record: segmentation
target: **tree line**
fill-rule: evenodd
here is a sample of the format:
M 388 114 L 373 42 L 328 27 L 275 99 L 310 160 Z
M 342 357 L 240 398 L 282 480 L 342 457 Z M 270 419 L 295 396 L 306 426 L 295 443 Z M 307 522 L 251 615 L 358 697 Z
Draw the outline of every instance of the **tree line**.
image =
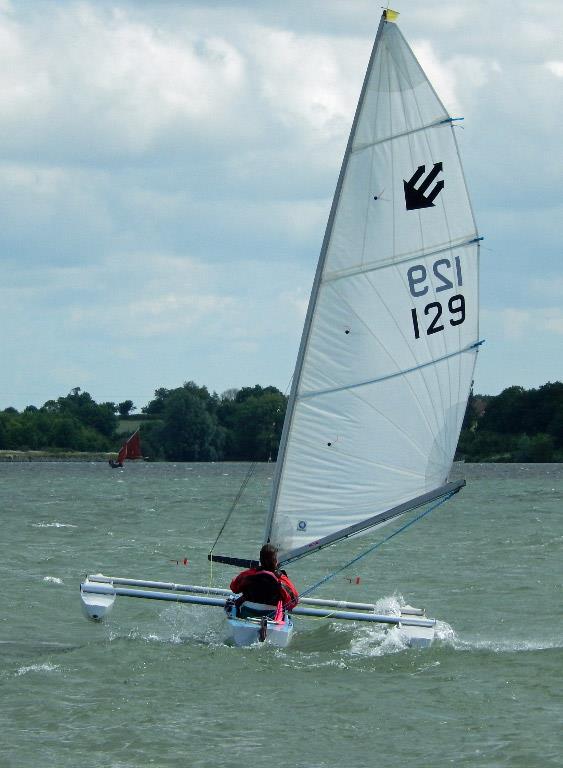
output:
M 457 450 L 457 458 L 473 462 L 563 462 L 563 383 L 555 382 L 527 390 L 519 386 L 511 386 L 496 396 L 470 395 Z
M 256 386 L 228 390 L 220 395 L 190 381 L 175 389 L 157 389 L 152 400 L 136 416 L 130 413 L 136 409 L 132 401 L 96 403 L 90 394 L 75 387 L 68 395 L 47 402 L 39 408 L 31 405 L 19 412 L 13 407 L 0 412 L 0 449 L 21 450 L 96 452 L 116 452 L 123 441 L 123 428 L 130 420 L 132 428 L 140 424 L 143 454 L 153 460 L 184 461 L 276 461 L 287 401 L 286 396 L 274 386 Z M 456 458 L 471 462 L 563 462 L 563 382 L 554 382 L 529 390 L 516 386 L 510 387 L 497 396 L 471 394 L 462 427 Z
M 154 460 L 191 461 L 275 460 L 287 402 L 285 395 L 275 387 L 254 386 L 228 390 L 220 395 L 190 381 L 175 389 L 157 388 L 154 398 L 137 416 L 130 413 L 136 409 L 132 401 L 96 403 L 89 393 L 76 388 L 67 395 L 47 402 L 39 408 L 31 405 L 20 412 L 11 406 L 0 413 L 0 450 L 102 452 L 117 451 L 123 440 L 121 433 L 129 420 L 141 423 L 142 454 Z

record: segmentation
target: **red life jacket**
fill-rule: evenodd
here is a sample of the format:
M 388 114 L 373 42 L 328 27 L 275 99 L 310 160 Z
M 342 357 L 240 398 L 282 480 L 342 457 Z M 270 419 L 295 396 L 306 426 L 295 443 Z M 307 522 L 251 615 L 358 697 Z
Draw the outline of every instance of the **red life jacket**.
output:
M 242 593 L 243 600 L 271 605 L 276 605 L 281 601 L 284 608 L 291 609 L 297 604 L 298 592 L 284 572 L 279 575 L 271 571 L 259 568 L 252 568 L 242 572 L 231 581 L 230 588 L 233 593 Z
M 290 580 L 285 571 L 282 570 L 278 578 L 283 595 L 282 600 L 285 609 L 290 610 L 296 606 L 299 598 L 299 594 L 296 588 Z

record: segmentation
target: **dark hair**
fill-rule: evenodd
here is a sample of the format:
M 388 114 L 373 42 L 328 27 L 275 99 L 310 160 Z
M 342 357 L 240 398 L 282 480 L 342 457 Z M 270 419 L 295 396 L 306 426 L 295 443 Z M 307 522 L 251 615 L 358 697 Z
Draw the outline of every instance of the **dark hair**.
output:
M 263 546 L 260 551 L 260 562 L 263 567 L 270 570 L 275 570 L 278 564 L 277 555 L 277 548 L 272 544 L 268 543 Z

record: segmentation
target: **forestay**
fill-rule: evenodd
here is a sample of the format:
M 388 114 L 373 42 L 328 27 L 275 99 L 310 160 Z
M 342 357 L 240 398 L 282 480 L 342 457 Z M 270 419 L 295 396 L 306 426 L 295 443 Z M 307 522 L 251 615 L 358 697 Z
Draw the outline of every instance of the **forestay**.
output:
M 324 540 L 391 509 L 406 511 L 413 499 L 434 493 L 446 483 L 453 459 L 472 380 L 478 341 L 478 236 L 460 162 L 453 123 L 397 26 L 383 18 L 376 38 L 333 201 L 307 315 L 282 436 L 266 537 L 282 549 L 282 560 L 303 546 L 313 550 Z

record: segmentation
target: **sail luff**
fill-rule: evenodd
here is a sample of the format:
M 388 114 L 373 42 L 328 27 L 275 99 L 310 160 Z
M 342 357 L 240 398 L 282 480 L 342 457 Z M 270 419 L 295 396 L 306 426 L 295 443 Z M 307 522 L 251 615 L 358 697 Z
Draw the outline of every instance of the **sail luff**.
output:
M 351 152 L 356 129 L 363 105 L 372 67 L 386 21 L 385 10 L 381 17 L 364 79 L 341 167 L 337 184 L 331 207 L 315 275 L 298 354 L 279 447 L 274 478 L 269 512 L 266 522 L 264 542 L 270 541 L 274 516 L 279 492 L 280 483 L 283 472 L 288 436 L 291 429 L 300 377 L 315 306 L 336 213 L 348 162 Z

